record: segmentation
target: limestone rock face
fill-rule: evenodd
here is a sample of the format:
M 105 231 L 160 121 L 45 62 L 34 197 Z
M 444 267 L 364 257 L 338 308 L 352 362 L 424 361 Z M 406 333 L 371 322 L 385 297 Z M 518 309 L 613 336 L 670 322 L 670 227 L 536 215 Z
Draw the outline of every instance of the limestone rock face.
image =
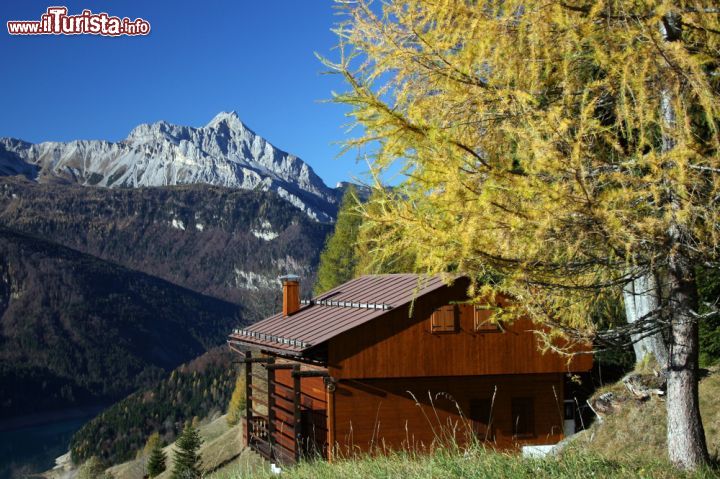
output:
M 0 175 L 22 175 L 39 182 L 68 182 L 109 188 L 128 187 L 168 186 L 186 184 L 205 184 L 249 190 L 273 191 L 317 221 L 332 222 L 337 210 L 338 191 L 328 187 L 309 165 L 296 156 L 280 150 L 248 128 L 234 112 L 222 112 L 201 128 L 175 125 L 163 121 L 136 126 L 124 141 L 80 140 L 68 142 L 46 142 L 34 144 L 11 138 L 0 138 Z

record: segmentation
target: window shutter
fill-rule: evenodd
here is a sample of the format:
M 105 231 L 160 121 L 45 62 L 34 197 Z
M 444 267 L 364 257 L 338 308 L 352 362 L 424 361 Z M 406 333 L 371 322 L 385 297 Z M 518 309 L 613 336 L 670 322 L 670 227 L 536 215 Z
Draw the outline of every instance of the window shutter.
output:
M 450 332 L 457 332 L 457 309 L 455 305 L 445 305 L 435 310 L 431 316 L 432 330 L 433 333 Z
M 479 306 L 481 307 L 476 306 L 474 309 L 474 330 L 477 332 L 496 332 L 501 331 L 499 327 L 496 323 L 492 322 L 492 310 L 485 307 Z

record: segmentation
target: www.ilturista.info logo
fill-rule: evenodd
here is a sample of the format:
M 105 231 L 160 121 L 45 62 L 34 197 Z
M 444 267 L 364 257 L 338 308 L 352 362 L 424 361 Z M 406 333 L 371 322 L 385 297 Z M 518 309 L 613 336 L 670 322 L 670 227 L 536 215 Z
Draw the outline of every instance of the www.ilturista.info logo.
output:
M 150 31 L 150 23 L 142 18 L 133 19 L 111 16 L 106 13 L 93 13 L 86 8 L 80 15 L 68 15 L 68 7 L 60 6 L 48 7 L 39 21 L 7 21 L 8 33 L 12 35 L 69 35 L 88 34 L 108 36 L 137 35 L 148 35 Z

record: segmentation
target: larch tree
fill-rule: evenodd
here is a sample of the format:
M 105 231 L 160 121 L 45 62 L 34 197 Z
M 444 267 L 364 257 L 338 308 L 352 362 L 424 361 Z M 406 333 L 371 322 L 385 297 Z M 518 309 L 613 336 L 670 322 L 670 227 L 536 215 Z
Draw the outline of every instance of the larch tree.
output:
M 77 475 L 78 479 L 98 479 L 103 477 L 106 466 L 98 457 L 94 456 L 87 460 L 84 464 L 82 464 L 78 470 Z
M 246 389 L 245 370 L 238 372 L 236 379 L 234 388 L 228 408 L 227 412 L 226 421 L 230 426 L 234 426 L 239 423 L 247 403 L 246 398 Z M 252 367 L 246 364 L 245 367 Z
M 399 231 L 371 219 L 382 215 L 382 211 L 385 207 L 384 202 L 387 194 L 382 190 L 374 190 L 367 201 L 358 207 L 356 214 L 360 215 L 361 221 L 357 234 L 355 255 L 358 259 L 355 268 L 355 277 L 367 274 L 382 274 L 415 272 L 415 259 L 412 252 L 387 251 L 383 246 L 389 242 L 396 241 L 393 237 Z
M 576 1 L 540 2 L 532 0 L 444 1 L 399 0 L 383 3 L 381 8 L 362 2 L 340 2 L 348 17 L 336 30 L 340 40 L 340 60 L 325 65 L 345 77 L 349 90 L 335 95 L 337 101 L 347 105 L 364 133 L 347 145 L 370 149 L 376 177 L 399 164 L 406 179 L 394 189 L 383 189 L 382 208 L 376 208 L 370 219 L 393 230 L 382 247 L 388 254 L 412 252 L 421 271 L 464 273 L 474 280 L 469 293 L 479 302 L 501 291 L 517 300 L 499 314 L 501 319 L 523 314 L 552 329 L 545 344 L 549 347 L 591 339 L 598 348 L 624 347 L 660 333 L 667 342 L 667 445 L 670 460 L 680 468 L 693 469 L 709 461 L 698 401 L 698 322 L 706 318 L 699 312 L 695 266 L 718 267 L 720 176 L 718 118 L 720 111 L 720 10 L 712 1 Z M 629 324 L 603 330 L 593 323 L 591 312 L 598 303 L 620 298 L 634 281 L 645 285 L 655 280 L 653 303 Z
M 157 445 L 161 443 L 160 435 L 158 431 L 155 431 L 149 435 L 143 448 L 139 453 L 139 457 L 145 456 L 149 456 L 151 452 L 155 449 Z

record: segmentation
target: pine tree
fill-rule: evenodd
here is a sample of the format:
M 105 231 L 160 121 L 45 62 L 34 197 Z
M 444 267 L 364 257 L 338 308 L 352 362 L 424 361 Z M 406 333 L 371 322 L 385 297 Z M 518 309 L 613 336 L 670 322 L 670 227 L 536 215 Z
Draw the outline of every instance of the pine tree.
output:
M 159 440 L 154 443 L 149 455 L 147 466 L 148 477 L 152 478 L 157 476 L 161 473 L 165 471 L 166 467 L 166 455 L 162 448 L 160 441 Z
M 554 328 L 545 345 L 561 335 L 569 342 L 591 339 L 603 347 L 626 347 L 636 340 L 661 332 L 669 340 L 667 372 L 667 444 L 669 459 L 682 469 L 696 469 L 709 460 L 698 402 L 698 324 L 719 312 L 699 313 L 696 265 L 720 268 L 720 26 L 717 2 L 698 0 L 663 1 L 543 2 L 532 0 L 505 0 L 501 2 L 430 2 L 422 0 L 384 1 L 381 10 L 361 0 L 343 3 L 348 20 L 339 26 L 341 61 L 325 65 L 345 77 L 350 89 L 334 98 L 350 107 L 363 135 L 347 145 L 366 148 L 376 179 L 399 168 L 406 178 L 393 189 L 377 188 L 385 196 L 372 221 L 394 230 L 380 246 L 390 255 L 412 251 L 422 272 L 462 272 L 474 281 L 469 293 L 479 302 L 499 292 L 517 299 L 502 316 L 508 319 L 523 314 Z M 651 275 L 658 278 L 657 301 L 646 315 L 629 324 L 601 331 L 589 313 L 601 302 L 622 296 L 623 287 Z
M 185 427 L 181 435 L 176 442 L 176 448 L 172 475 L 172 479 L 199 479 L 202 474 L 202 465 L 199 451 L 202 441 L 197 428 L 193 427 L 192 423 L 188 422 Z
M 347 188 L 342 200 L 334 232 L 328 238 L 324 249 L 321 254 L 318 268 L 317 279 L 314 289 L 316 295 L 320 294 L 353 278 L 358 259 L 356 255 L 356 244 L 359 227 L 362 220 L 357 210 L 358 202 L 356 189 L 352 185 Z
M 238 424 L 246 404 L 246 386 L 244 372 L 241 371 L 241 373 L 237 375 L 235 386 L 228 408 L 226 421 L 229 425 L 233 426 Z M 248 365 L 244 366 L 248 368 Z

